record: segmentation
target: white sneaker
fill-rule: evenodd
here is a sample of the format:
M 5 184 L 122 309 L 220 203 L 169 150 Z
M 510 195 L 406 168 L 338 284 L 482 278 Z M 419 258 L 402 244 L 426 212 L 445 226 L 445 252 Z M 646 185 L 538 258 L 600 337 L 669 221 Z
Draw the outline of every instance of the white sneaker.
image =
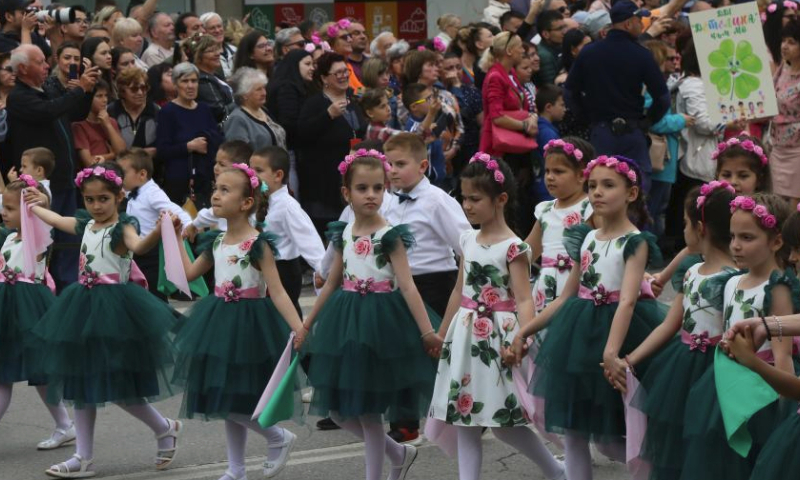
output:
M 404 459 L 402 464 L 397 466 L 393 466 L 389 477 L 387 478 L 390 480 L 394 477 L 398 480 L 405 480 L 409 470 L 417 457 L 418 452 L 415 446 L 407 444 L 404 444 L 405 454 Z M 395 475 L 395 470 L 398 473 Z
M 297 438 L 293 433 L 283 428 L 284 436 L 284 440 L 282 444 L 278 445 L 269 445 L 270 448 L 283 448 L 278 458 L 272 461 L 266 460 L 263 464 L 265 478 L 272 478 L 279 474 L 283 469 L 288 461 Z
M 561 461 L 557 462 L 561 465 L 562 469 L 562 473 L 551 479 L 552 480 L 567 480 L 565 463 Z
M 313 386 L 312 388 L 308 388 L 302 395 L 302 402 L 307 404 L 311 403 L 313 397 L 314 391 Z
M 74 424 L 66 430 L 56 428 L 50 438 L 37 444 L 37 450 L 52 450 L 60 447 L 75 440 L 76 434 Z

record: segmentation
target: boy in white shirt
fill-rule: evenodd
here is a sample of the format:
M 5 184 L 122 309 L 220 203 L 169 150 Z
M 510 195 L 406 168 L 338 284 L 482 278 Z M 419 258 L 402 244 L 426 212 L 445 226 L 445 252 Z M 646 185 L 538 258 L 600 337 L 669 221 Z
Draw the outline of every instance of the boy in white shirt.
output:
M 276 146 L 269 146 L 255 152 L 250 159 L 250 166 L 268 187 L 269 206 L 266 217 L 267 229 L 279 236 L 277 247 L 279 254 L 276 264 L 282 283 L 298 312 L 302 316 L 299 300 L 302 288 L 302 271 L 301 256 L 316 272 L 320 270 L 325 249 L 314 225 L 307 213 L 302 209 L 298 201 L 292 197 L 287 186 L 289 180 L 290 158 L 287 150 Z
M 143 149 L 134 147 L 121 153 L 118 157 L 117 162 L 124 172 L 123 187 L 128 192 L 128 200 L 125 212 L 139 221 L 141 236 L 146 236 L 155 229 L 158 218 L 163 211 L 168 211 L 178 216 L 184 226 L 189 225 L 192 220 L 188 213 L 179 206 L 171 201 L 165 192 L 152 180 L 153 168 L 153 161 L 149 154 Z M 134 256 L 134 260 L 146 278 L 150 292 L 165 301 L 167 296 L 158 291 L 159 263 L 159 249 L 155 248 L 146 254 Z
M 21 173 L 29 175 L 42 184 L 49 198 L 53 199 L 50 187 L 50 180 L 48 179 L 55 167 L 55 157 L 52 151 L 43 147 L 39 147 L 29 149 L 24 151 L 21 157 L 21 164 L 19 173 L 13 166 L 7 175 L 9 182 L 16 181 Z M 0 176 L 0 183 L 2 179 Z

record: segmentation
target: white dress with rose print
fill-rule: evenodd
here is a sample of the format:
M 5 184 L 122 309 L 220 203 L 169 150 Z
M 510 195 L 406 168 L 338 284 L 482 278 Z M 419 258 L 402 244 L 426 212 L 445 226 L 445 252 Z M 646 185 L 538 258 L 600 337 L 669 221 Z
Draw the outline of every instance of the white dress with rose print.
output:
M 563 244 L 563 235 L 565 229 L 585 222 L 591 217 L 593 210 L 587 198 L 571 206 L 564 208 L 557 208 L 556 200 L 541 202 L 535 207 L 535 216 L 540 225 L 542 238 L 542 257 L 540 273 L 534 284 L 533 293 L 536 313 L 540 312 L 561 294 L 572 266 L 572 262 Z
M 460 241 L 464 257 L 462 305 L 453 318 L 446 335 L 439 363 L 430 416 L 450 424 L 462 426 L 509 427 L 527 424 L 512 379 L 511 369 L 503 364 L 500 354 L 501 347 L 508 348 L 519 328 L 516 310 L 507 306 L 513 300 L 508 263 L 523 254 L 530 261 L 531 249 L 516 236 L 492 245 L 478 244 L 478 230 L 463 232 Z M 501 311 L 492 311 L 492 305 L 504 305 Z

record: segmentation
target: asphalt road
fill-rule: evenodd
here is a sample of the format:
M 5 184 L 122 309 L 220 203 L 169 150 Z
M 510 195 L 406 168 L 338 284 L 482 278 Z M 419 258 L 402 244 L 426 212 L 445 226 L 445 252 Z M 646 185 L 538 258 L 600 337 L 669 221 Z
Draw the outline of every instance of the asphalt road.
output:
M 226 470 L 225 434 L 222 422 L 185 421 L 185 432 L 181 439 L 179 452 L 173 467 L 158 473 L 153 466 L 156 443 L 149 429 L 113 405 L 98 410 L 95 438 L 95 468 L 99 477 L 108 480 L 217 480 Z M 43 471 L 50 465 L 64 460 L 75 452 L 72 445 L 54 451 L 38 452 L 35 447 L 38 442 L 48 437 L 52 428 L 51 420 L 33 388 L 17 383 L 10 408 L 0 423 L 0 480 L 30 480 L 47 478 Z M 299 441 L 287 467 L 277 478 L 288 480 L 355 480 L 364 478 L 363 445 L 350 435 L 342 431 L 326 432 L 316 431 L 313 426 L 318 418 L 310 417 L 305 428 L 290 423 L 285 426 L 300 436 Z M 544 479 L 537 467 L 514 450 L 487 434 L 484 438 L 483 479 L 534 480 Z M 457 463 L 432 445 L 425 443 L 420 447 L 419 457 L 408 476 L 409 480 L 434 479 L 457 479 Z M 267 447 L 263 438 L 250 434 L 247 450 L 247 467 L 249 480 L 263 479 L 260 465 L 265 458 Z M 628 478 L 623 465 L 611 462 L 595 452 L 594 479 L 599 480 L 612 480 Z M 156 406 L 165 416 L 172 417 L 179 413 L 181 397 L 159 402 Z M 309 292 L 300 301 L 307 312 L 313 302 L 313 293 Z M 666 290 L 661 300 L 669 301 L 675 293 Z M 561 453 L 555 446 L 548 444 L 555 453 Z

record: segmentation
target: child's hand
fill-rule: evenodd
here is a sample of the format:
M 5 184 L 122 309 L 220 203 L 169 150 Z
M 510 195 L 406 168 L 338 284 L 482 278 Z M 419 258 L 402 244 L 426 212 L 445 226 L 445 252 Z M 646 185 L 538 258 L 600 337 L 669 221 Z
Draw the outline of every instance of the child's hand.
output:
M 509 346 L 508 348 L 501 346 L 500 351 L 501 360 L 506 366 L 511 367 L 519 365 L 521 357 L 516 354 L 513 348 L 513 346 Z
M 617 390 L 618 390 L 624 394 L 626 391 L 627 370 L 628 366 L 626 362 L 615 355 L 613 357 L 604 355 L 603 361 L 600 365 L 604 370 L 604 375 L 609 383 Z
M 758 350 L 764 343 L 767 339 L 767 331 L 762 321 L 758 318 L 752 318 L 735 323 L 724 335 L 724 339 L 720 344 L 725 352 L 732 356 L 730 350 L 730 342 L 738 335 L 744 336 L 745 332 L 749 330 L 753 343 L 753 351 Z
M 518 335 L 516 335 L 513 340 L 510 349 L 515 359 L 515 364 L 519 364 L 519 363 L 522 358 L 526 353 L 528 349 L 528 344 Z
M 438 333 L 433 332 L 426 335 L 422 338 L 423 342 L 423 346 L 425 350 L 428 355 L 434 358 L 438 358 L 440 354 L 443 343 L 442 337 L 437 334 Z
M 192 224 L 188 225 L 183 231 L 183 235 L 182 233 L 184 239 L 188 239 L 190 243 L 194 243 L 197 235 L 198 233 L 198 229 Z
M 662 276 L 661 271 L 652 275 L 645 273 L 644 279 L 650 282 L 653 293 L 657 299 L 663 291 L 663 282 L 661 276 Z
M 728 349 L 730 355 L 743 365 L 747 366 L 750 365 L 753 360 L 757 358 L 755 353 L 756 349 L 752 329 L 748 326 L 743 329 L 743 333 L 738 333 L 731 339 L 726 342 Z
M 304 326 L 301 326 L 298 330 L 294 330 L 295 336 L 293 342 L 293 346 L 296 351 L 299 351 L 304 342 L 306 338 L 307 333 L 308 333 Z
M 9 171 L 7 175 L 9 182 L 12 182 L 18 180 L 19 175 L 15 167 L 12 167 Z
M 37 206 L 47 207 L 49 203 L 49 198 L 46 193 L 42 192 L 35 188 L 25 188 L 23 191 L 23 196 L 24 200 L 27 205 L 32 206 L 39 205 Z
M 442 106 L 441 101 L 437 96 L 436 98 L 432 99 L 430 104 L 429 111 L 430 111 L 432 116 L 434 117 L 438 114 L 441 109 Z
M 325 279 L 318 272 L 314 272 L 314 284 L 315 288 L 320 289 L 324 286 L 325 282 Z

